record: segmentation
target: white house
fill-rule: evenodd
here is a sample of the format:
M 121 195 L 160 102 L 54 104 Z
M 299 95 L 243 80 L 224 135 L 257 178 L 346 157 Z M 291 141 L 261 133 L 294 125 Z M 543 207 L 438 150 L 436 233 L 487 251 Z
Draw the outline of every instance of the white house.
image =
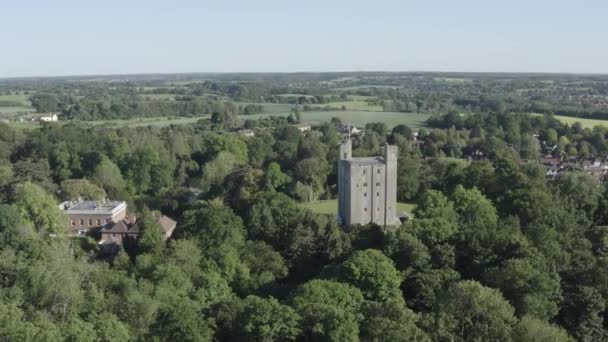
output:
M 54 122 L 58 121 L 58 117 L 56 113 L 47 113 L 32 117 L 32 121 L 50 122 Z

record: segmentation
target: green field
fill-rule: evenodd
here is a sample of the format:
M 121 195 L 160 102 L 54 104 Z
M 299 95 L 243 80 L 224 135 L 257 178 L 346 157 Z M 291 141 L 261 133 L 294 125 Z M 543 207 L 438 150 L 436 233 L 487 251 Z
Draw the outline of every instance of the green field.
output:
M 35 112 L 34 108 L 30 107 L 21 106 L 17 107 L 4 107 L 0 106 L 0 114 L 11 114 L 24 113 Z
M 205 118 L 207 118 L 210 116 L 198 116 L 196 117 L 187 117 L 171 118 L 163 117 L 143 118 L 139 119 L 117 120 L 112 120 L 96 121 L 86 122 L 95 125 L 99 125 L 111 127 L 139 127 L 143 126 L 164 127 L 172 125 L 180 125 L 196 123 L 198 121 Z
M 380 112 L 384 109 L 379 105 L 370 105 L 366 100 L 376 98 L 373 96 L 349 96 L 349 100 L 345 101 L 331 102 L 327 104 L 310 105 L 315 107 L 318 106 L 322 107 L 327 106 L 334 108 L 340 108 L 343 106 L 350 111 L 365 111 Z
M 87 125 L 113 127 L 113 128 L 122 127 L 141 127 L 145 126 L 162 127 L 173 125 L 182 125 L 195 123 L 202 119 L 210 117 L 208 116 L 199 116 L 197 117 L 182 117 L 176 118 L 158 117 L 122 120 L 118 119 L 114 120 L 86 121 L 60 121 L 51 124 L 58 125 L 62 125 L 70 123 L 78 123 Z M 43 126 L 38 122 L 23 121 L 25 122 L 11 122 L 10 125 L 16 128 L 23 129 L 34 129 Z
M 264 103 L 242 102 L 236 102 L 237 105 L 244 107 L 250 104 L 257 105 L 262 105 L 263 107 L 264 113 L 273 113 L 271 114 L 280 113 L 290 113 L 294 106 L 293 104 L 286 104 Z
M 577 122 L 580 122 L 584 128 L 592 128 L 595 126 L 604 126 L 608 127 L 608 120 L 591 119 L 581 118 L 566 116 L 555 115 L 554 117 L 560 121 L 567 124 L 571 125 Z M 543 114 L 537 113 L 531 113 L 531 115 L 538 116 L 543 116 Z
M 11 94 L 13 95 L 0 95 L 0 102 L 5 101 L 18 102 L 21 104 L 17 106 L 0 106 L 0 114 L 6 114 L 10 115 L 23 112 L 32 112 L 35 110 L 31 107 L 31 103 L 29 100 L 29 95 L 22 95 L 24 94 L 17 95 Z
M 299 204 L 301 207 L 309 209 L 316 213 L 337 215 L 338 209 L 338 205 L 337 198 L 333 200 L 326 200 L 308 203 L 301 203 Z M 399 214 L 404 211 L 411 215 L 412 212 L 416 205 L 417 204 L 411 203 L 398 203 L 397 208 Z
M 333 117 L 337 117 L 343 121 L 348 122 L 356 126 L 362 127 L 371 122 L 384 122 L 390 128 L 400 124 L 404 124 L 414 128 L 425 126 L 426 119 L 431 115 L 427 114 L 413 113 L 389 112 L 350 111 L 306 111 L 301 113 L 303 121 L 312 124 L 318 124 L 329 120 Z M 242 119 L 257 119 L 269 116 L 270 114 L 257 114 L 253 115 L 241 116 Z M 289 113 L 273 113 L 272 115 L 288 116 L 290 114 Z

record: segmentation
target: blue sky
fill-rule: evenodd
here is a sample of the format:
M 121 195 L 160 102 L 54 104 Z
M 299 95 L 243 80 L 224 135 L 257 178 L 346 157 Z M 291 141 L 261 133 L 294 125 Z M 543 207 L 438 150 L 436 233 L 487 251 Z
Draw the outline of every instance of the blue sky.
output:
M 0 77 L 99 74 L 192 72 L 274 72 L 383 70 L 392 71 L 468 71 L 608 73 L 608 1 L 516 0 L 504 1 L 458 0 L 377 0 L 373 1 L 343 0 L 224 1 L 186 0 L 160 1 L 123 0 L 87 1 L 63 0 L 0 0 Z

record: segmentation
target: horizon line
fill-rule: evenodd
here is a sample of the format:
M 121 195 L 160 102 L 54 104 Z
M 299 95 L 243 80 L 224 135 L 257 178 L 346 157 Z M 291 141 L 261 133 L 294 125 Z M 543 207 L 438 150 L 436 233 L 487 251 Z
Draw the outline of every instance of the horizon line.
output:
M 287 75 L 302 74 L 352 74 L 377 73 L 398 74 L 417 73 L 436 74 L 440 73 L 451 74 L 502 74 L 506 75 L 510 74 L 515 75 L 561 75 L 584 76 L 608 76 L 608 72 L 584 72 L 530 71 L 458 71 L 436 70 L 351 70 L 349 71 L 203 71 L 181 72 L 153 72 L 119 73 L 95 74 L 96 73 L 86 74 L 77 74 L 49 75 L 43 76 L 39 75 L 25 76 L 0 77 L 0 81 L 13 80 L 48 79 L 75 78 L 112 77 L 147 76 L 192 75 L 230 75 L 247 74 L 251 75 L 258 74 L 262 75 L 267 74 L 274 74 L 278 75 L 283 74 Z

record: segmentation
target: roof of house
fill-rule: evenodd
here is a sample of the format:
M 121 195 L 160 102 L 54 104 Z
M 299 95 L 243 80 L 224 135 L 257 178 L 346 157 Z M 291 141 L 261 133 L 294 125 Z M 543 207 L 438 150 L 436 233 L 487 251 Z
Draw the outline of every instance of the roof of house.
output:
M 131 215 L 126 217 L 122 220 L 108 225 L 102 229 L 102 233 L 129 234 L 136 235 L 140 233 L 140 228 L 141 220 L 135 220 L 134 216 Z M 163 215 L 159 218 L 158 222 L 161 227 L 168 238 L 171 235 L 177 224 L 177 222 L 167 216 Z
M 60 204 L 60 208 L 64 210 L 69 214 L 113 214 L 121 210 L 126 207 L 126 202 L 122 201 L 87 201 L 71 202 L 67 201 Z
M 177 224 L 177 222 L 167 216 L 163 215 L 159 218 L 159 223 L 163 229 L 165 233 L 166 233 L 170 234 L 175 228 Z

